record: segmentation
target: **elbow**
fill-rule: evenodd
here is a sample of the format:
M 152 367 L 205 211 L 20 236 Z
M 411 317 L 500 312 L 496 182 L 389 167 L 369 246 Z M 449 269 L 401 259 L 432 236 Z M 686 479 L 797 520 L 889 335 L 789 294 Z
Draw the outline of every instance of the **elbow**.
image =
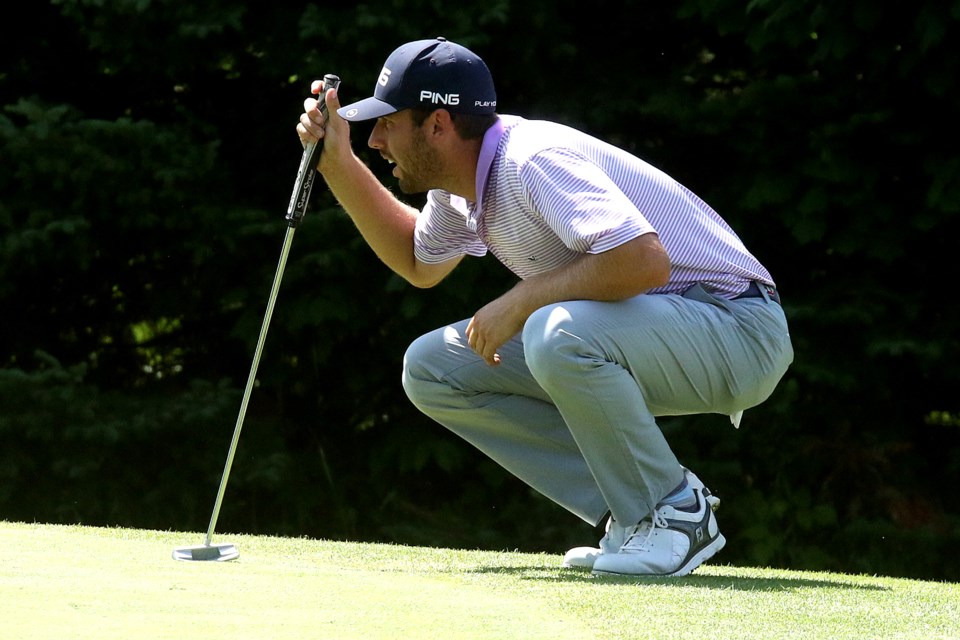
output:
M 434 280 L 416 279 L 408 278 L 407 282 L 414 287 L 420 289 L 428 289 L 433 287 L 439 284 L 439 280 Z
M 635 295 L 667 285 L 671 274 L 671 261 L 666 251 L 659 242 L 655 241 L 641 251 L 634 259 L 644 267 L 634 271 L 631 287 Z
M 444 280 L 447 276 L 459 262 L 460 258 L 458 258 L 441 263 L 429 264 L 416 260 L 410 270 L 404 274 L 404 278 L 413 286 L 420 289 L 426 289 L 434 287 Z
M 620 255 L 624 261 L 620 265 L 621 273 L 630 273 L 629 282 L 625 283 L 630 295 L 638 295 L 649 290 L 665 286 L 669 281 L 671 270 L 671 260 L 666 250 L 655 233 L 650 233 L 638 237 L 626 245 Z
M 446 274 L 442 273 L 428 272 L 424 273 L 416 271 L 403 277 L 412 286 L 419 289 L 429 289 L 439 284 L 444 278 Z
M 649 280 L 648 289 L 658 288 L 666 285 L 669 281 L 671 270 L 671 263 L 670 258 L 666 250 L 661 243 L 657 239 L 647 257 L 647 262 L 649 266 L 647 272 Z
M 669 281 L 671 271 L 671 267 L 669 259 L 664 252 L 663 258 L 652 273 L 652 281 L 649 288 L 653 289 L 667 285 Z
M 668 265 L 666 269 L 660 269 L 647 271 L 642 279 L 635 279 L 631 286 L 627 286 L 627 293 L 625 297 L 631 297 L 646 293 L 651 290 L 659 288 L 668 285 L 670 270 Z

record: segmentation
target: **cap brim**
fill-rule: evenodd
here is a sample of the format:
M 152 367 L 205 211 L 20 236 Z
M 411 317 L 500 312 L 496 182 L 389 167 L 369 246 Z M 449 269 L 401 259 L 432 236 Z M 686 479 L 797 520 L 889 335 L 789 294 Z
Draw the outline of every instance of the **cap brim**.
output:
M 353 122 L 363 121 L 378 118 L 398 111 L 398 109 L 387 103 L 374 97 L 365 99 L 342 107 L 336 111 L 343 119 Z

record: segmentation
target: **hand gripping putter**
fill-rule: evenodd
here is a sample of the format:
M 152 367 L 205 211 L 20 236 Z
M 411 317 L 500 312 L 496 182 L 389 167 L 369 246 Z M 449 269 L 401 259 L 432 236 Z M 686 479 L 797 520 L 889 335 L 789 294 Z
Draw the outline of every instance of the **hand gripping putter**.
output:
M 286 216 L 288 225 L 277 269 L 270 294 L 240 409 L 204 543 L 200 546 L 175 548 L 172 555 L 174 559 L 185 561 L 228 561 L 239 557 L 239 552 L 234 544 L 228 543 L 213 544 L 212 539 L 235 454 L 246 411 L 254 384 L 259 363 L 289 252 L 296 229 L 304 217 L 317 173 L 316 169 L 322 150 L 322 140 L 316 143 L 308 143 L 304 149 Z M 338 87 L 340 82 L 337 76 L 330 74 L 324 76 L 319 102 L 320 111 L 326 116 L 327 110 L 324 98 L 328 89 Z

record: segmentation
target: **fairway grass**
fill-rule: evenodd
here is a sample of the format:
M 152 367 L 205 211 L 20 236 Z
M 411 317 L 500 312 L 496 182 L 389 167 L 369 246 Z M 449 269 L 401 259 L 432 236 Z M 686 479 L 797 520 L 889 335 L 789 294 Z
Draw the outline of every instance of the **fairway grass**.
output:
M 307 639 L 360 640 L 423 638 L 453 639 L 678 639 L 879 638 L 960 638 L 960 585 L 900 579 L 706 565 L 687 578 L 672 579 L 593 578 L 587 573 L 560 569 L 560 555 L 470 551 L 283 538 L 221 535 L 213 541 L 237 543 L 241 557 L 229 563 L 177 562 L 170 557 L 174 547 L 202 544 L 203 534 L 10 523 L 0 522 L 0 636 L 3 640 L 66 639 Z

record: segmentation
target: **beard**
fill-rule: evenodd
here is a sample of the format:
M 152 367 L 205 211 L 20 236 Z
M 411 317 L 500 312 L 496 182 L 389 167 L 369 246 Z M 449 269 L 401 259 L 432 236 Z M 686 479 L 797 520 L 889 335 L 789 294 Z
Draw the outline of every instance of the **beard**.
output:
M 399 189 L 406 194 L 422 193 L 437 187 L 443 174 L 443 165 L 438 152 L 428 145 L 422 132 L 418 130 L 413 138 L 408 156 L 404 159 L 399 178 Z

